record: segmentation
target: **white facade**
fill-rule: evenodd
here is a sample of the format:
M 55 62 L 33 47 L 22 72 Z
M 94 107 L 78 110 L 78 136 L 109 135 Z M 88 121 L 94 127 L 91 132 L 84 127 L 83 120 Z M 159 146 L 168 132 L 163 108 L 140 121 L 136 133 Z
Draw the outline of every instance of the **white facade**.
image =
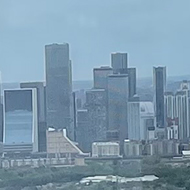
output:
M 119 157 L 120 155 L 120 150 L 119 143 L 115 142 L 94 142 L 92 145 L 92 157 Z
M 175 117 L 178 118 L 179 132 L 179 139 L 185 139 L 189 137 L 190 129 L 190 123 L 189 112 L 190 106 L 189 102 L 188 91 L 178 91 L 176 94 L 175 99 L 176 109 L 176 113 Z
M 177 139 L 175 140 L 179 139 L 178 125 L 177 127 L 177 125 L 173 125 L 169 127 L 167 127 L 167 138 L 168 140 L 175 139 Z
M 142 145 L 139 141 L 135 141 L 125 140 L 124 145 L 124 154 L 126 157 L 129 156 L 138 156 L 142 155 Z
M 140 104 L 138 96 L 137 99 L 133 101 L 129 101 L 128 104 L 128 139 L 133 140 L 138 140 L 142 139 L 140 137 L 140 126 L 141 128 L 140 123 Z
M 149 138 L 153 138 L 154 136 L 155 131 L 154 129 L 155 123 L 155 119 L 154 106 L 152 102 L 140 102 L 140 139 L 143 140 L 148 140 Z M 151 134 L 149 135 L 148 136 L 148 131 L 151 131 Z
M 168 92 L 167 93 L 166 92 L 164 97 L 165 101 L 165 105 L 166 113 L 166 117 L 169 118 L 173 119 L 175 114 L 175 97 L 173 93 L 172 92 Z

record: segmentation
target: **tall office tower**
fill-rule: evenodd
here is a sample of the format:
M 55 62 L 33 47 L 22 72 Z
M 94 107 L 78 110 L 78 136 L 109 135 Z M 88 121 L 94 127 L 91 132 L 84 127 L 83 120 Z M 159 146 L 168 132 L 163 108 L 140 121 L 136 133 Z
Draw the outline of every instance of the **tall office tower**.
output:
M 72 83 L 71 66 L 71 62 L 69 58 L 69 44 L 65 43 L 66 44 L 56 44 L 46 45 L 45 48 L 46 70 L 46 102 L 47 112 L 46 116 L 47 122 L 47 126 L 62 129 L 64 128 L 68 130 L 67 131 L 68 136 L 72 141 L 74 138 L 73 125 L 73 121 L 71 113 L 72 101 Z
M 121 146 L 121 150 L 122 149 L 124 141 L 128 136 L 127 131 L 127 126 L 128 128 L 127 121 L 127 111 L 128 91 L 128 76 L 124 74 L 117 75 L 116 73 L 116 75 L 112 75 L 108 76 L 108 124 L 107 139 L 111 141 L 115 140 L 116 141 L 120 141 Z
M 129 98 L 128 105 L 128 139 L 131 140 L 140 140 L 140 103 L 139 98 L 137 95 L 136 97 L 134 96 L 133 98 Z
M 181 84 L 181 88 L 175 95 L 175 118 L 177 118 L 179 127 L 178 129 L 179 131 L 179 138 L 182 140 L 184 140 L 190 137 L 190 90 L 189 85 L 187 81 L 185 81 Z
M 155 106 L 156 120 L 156 127 L 164 129 L 165 127 L 165 114 L 164 99 L 164 95 L 166 88 L 166 67 L 154 67 L 153 70 L 154 88 L 154 102 Z
M 116 74 L 127 74 L 128 64 L 128 57 L 127 53 L 112 53 L 111 56 L 111 65 L 113 69 L 113 73 Z
M 87 153 L 87 152 L 91 152 L 91 147 L 92 139 L 91 141 L 92 131 L 90 129 L 90 124 L 88 110 L 84 109 L 82 110 L 78 110 L 77 113 L 77 122 L 76 135 L 76 139 L 78 143 L 79 147 L 83 151 Z
M 107 76 L 113 74 L 113 71 L 111 67 L 107 66 L 103 66 L 99 68 L 94 68 L 93 70 L 94 84 L 94 88 L 99 89 L 107 89 Z
M 136 68 L 128 68 L 127 71 L 129 82 L 129 98 L 132 98 L 136 93 Z
M 140 102 L 140 139 L 143 140 L 150 140 L 155 138 L 155 117 L 154 106 L 152 102 Z M 153 135 L 150 135 L 151 134 Z
M 4 146 L 4 152 L 7 153 L 25 153 L 38 152 L 38 125 L 37 94 L 36 89 L 19 89 L 17 90 L 5 90 L 4 93 L 4 136 L 3 140 Z
M 20 83 L 20 88 L 23 89 L 28 88 L 32 88 L 36 89 L 37 93 L 37 97 L 38 115 L 38 148 L 39 152 L 46 152 L 46 128 L 45 111 L 45 90 L 44 83 L 42 82 L 22 82 L 24 83 Z
M 113 69 L 113 73 L 116 74 L 128 74 L 128 79 L 129 85 L 128 83 L 129 94 L 129 98 L 132 98 L 136 93 L 136 68 L 128 68 L 128 54 L 126 53 L 112 53 L 111 56 L 111 64 Z
M 86 92 L 86 105 L 85 107 L 88 111 L 88 116 L 89 116 L 91 135 L 93 135 L 89 138 L 92 140 L 91 143 L 99 141 L 105 141 L 106 139 L 107 121 L 106 122 L 107 110 L 107 106 L 106 108 L 107 103 L 106 94 L 106 90 L 104 89 L 91 89 Z

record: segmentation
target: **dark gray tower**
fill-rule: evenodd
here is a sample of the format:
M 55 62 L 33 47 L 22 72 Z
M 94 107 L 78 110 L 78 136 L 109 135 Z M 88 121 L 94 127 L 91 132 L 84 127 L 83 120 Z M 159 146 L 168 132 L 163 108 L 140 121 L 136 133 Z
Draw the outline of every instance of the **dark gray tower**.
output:
M 136 93 L 136 68 L 128 68 L 127 71 L 128 76 L 129 80 L 129 98 L 132 98 Z
M 124 141 L 128 136 L 127 112 L 128 92 L 128 76 L 123 74 L 120 74 L 116 75 L 112 75 L 108 76 L 108 124 L 107 139 L 111 141 L 120 141 L 121 149 Z
M 94 84 L 94 88 L 97 89 L 107 89 L 107 79 L 108 75 L 114 74 L 113 73 L 113 71 L 111 67 L 107 66 L 103 66 L 99 68 L 94 68 L 93 70 Z
M 45 52 L 46 74 L 46 99 L 47 115 L 46 113 L 47 121 L 47 127 L 51 126 L 57 128 L 63 128 L 67 129 L 67 133 L 70 138 L 72 139 L 74 138 L 73 131 L 71 126 L 73 121 L 72 120 L 71 115 L 72 95 L 71 66 L 71 62 L 69 56 L 69 44 L 65 43 L 63 44 L 56 44 L 46 45 L 45 48 Z
M 154 67 L 153 69 L 154 87 L 154 102 L 155 106 L 156 120 L 156 124 L 157 128 L 164 128 L 165 126 L 165 113 L 164 98 L 164 94 L 166 90 L 166 67 Z
M 127 53 L 112 53 L 111 56 L 111 65 L 113 69 L 113 73 L 116 74 L 125 74 L 127 73 L 128 63 L 128 57 Z
M 128 68 L 128 54 L 126 53 L 112 53 L 111 56 L 111 64 L 113 68 L 113 73 L 116 74 L 128 74 L 128 79 L 129 85 L 128 83 L 129 94 L 129 98 L 132 98 L 136 93 L 136 68 Z

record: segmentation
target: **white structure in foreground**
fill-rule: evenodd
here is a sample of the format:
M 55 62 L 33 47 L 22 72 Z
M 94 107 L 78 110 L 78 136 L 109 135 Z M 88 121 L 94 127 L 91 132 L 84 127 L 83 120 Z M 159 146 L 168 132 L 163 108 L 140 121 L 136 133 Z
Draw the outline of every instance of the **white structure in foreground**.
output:
M 115 142 L 94 142 L 92 145 L 92 157 L 118 157 L 120 156 L 120 152 L 119 143 Z
M 148 182 L 154 181 L 160 179 L 154 175 L 146 175 L 142 177 L 127 178 L 125 177 L 115 176 L 109 175 L 111 176 L 96 176 L 83 178 L 80 182 L 80 184 L 97 183 L 99 183 L 103 181 L 117 183 L 115 182 L 122 183 L 137 182 L 141 182 L 150 181 Z

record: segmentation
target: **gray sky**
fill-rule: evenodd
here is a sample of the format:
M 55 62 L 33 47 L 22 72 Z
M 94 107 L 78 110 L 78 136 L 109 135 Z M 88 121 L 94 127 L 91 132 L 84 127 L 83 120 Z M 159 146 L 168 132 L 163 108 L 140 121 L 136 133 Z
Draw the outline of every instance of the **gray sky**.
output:
M 70 45 L 70 53 L 73 64 L 73 80 L 79 80 L 92 79 L 92 69 L 97 66 L 110 64 L 110 53 L 116 51 L 129 52 L 129 65 L 138 67 L 138 76 L 143 77 L 152 75 L 152 66 L 159 65 L 167 65 L 169 75 L 183 75 L 190 74 L 190 0 L 88 0 L 0 0 L 0 68 L 2 75 L 4 81 L 25 81 L 44 80 L 44 45 L 55 42 L 57 43 L 68 42 Z

